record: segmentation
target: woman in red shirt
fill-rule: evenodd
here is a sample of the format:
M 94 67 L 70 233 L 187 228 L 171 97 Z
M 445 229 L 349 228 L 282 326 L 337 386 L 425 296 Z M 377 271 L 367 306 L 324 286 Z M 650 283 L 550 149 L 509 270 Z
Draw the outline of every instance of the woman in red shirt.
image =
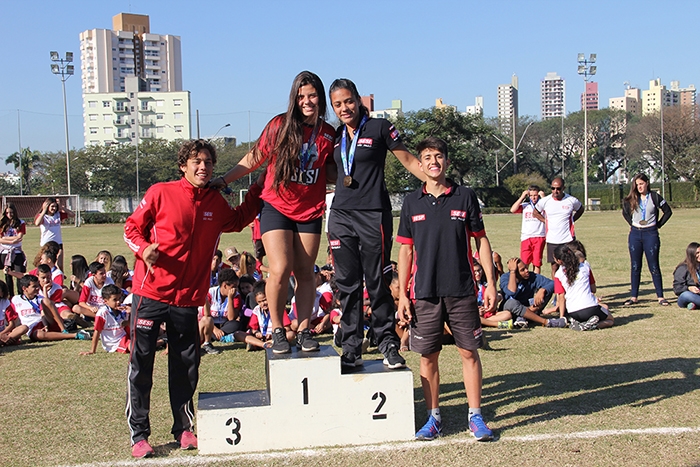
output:
M 269 303 L 273 333 L 273 353 L 286 353 L 291 350 L 281 321 L 285 309 L 290 273 L 294 273 L 297 284 L 295 296 L 298 308 L 299 330 L 297 345 L 303 351 L 319 350 L 319 344 L 312 338 L 309 328 L 309 319 L 315 299 L 315 279 L 313 268 L 319 248 L 322 217 L 325 205 L 326 177 L 326 164 L 333 149 L 334 129 L 324 121 L 327 107 L 324 87 L 319 76 L 305 70 L 295 77 L 290 94 L 288 110 L 270 120 L 252 151 L 222 177 L 211 182 L 213 187 L 220 188 L 252 171 L 267 161 L 265 185 L 262 195 L 263 205 L 260 217 L 262 240 L 269 261 L 269 274 L 266 287 L 266 295 Z

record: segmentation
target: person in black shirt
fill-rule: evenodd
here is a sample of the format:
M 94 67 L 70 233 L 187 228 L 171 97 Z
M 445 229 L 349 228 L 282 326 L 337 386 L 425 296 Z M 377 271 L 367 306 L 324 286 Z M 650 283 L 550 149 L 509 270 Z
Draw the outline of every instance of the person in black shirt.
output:
M 334 157 L 338 170 L 338 180 L 329 223 L 329 241 L 335 265 L 335 276 L 342 306 L 342 365 L 352 367 L 361 365 L 362 343 L 364 335 L 363 324 L 363 274 L 371 303 L 372 315 L 371 324 L 377 339 L 379 349 L 385 356 L 384 363 L 391 369 L 405 367 L 405 361 L 399 354 L 399 340 L 396 334 L 393 300 L 388 285 L 383 278 L 383 270 L 389 265 L 393 227 L 390 201 L 384 178 L 384 169 L 387 150 L 391 151 L 410 172 L 423 180 L 418 160 L 409 152 L 401 141 L 398 131 L 388 120 L 370 118 L 367 108 L 362 105 L 360 96 L 354 83 L 347 79 L 337 79 L 332 84 L 329 91 L 332 108 L 342 124 L 336 132 Z

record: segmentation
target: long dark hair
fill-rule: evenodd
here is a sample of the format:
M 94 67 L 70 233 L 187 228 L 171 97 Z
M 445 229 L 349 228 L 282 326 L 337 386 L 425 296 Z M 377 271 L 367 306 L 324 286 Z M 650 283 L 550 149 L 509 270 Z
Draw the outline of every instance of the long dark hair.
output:
M 3 210 L 2 216 L 0 219 L 0 230 L 3 234 L 10 228 L 17 228 L 21 226 L 21 221 L 18 216 L 18 213 L 16 207 L 13 203 L 8 203 Z M 12 210 L 14 215 L 12 219 L 8 218 L 5 212 L 9 209 Z
M 636 182 L 638 180 L 642 180 L 649 185 L 649 180 L 648 176 L 642 173 L 638 173 L 640 174 L 635 175 L 632 180 L 629 194 L 623 200 L 628 203 L 630 207 L 631 212 L 635 211 L 639 207 L 640 194 L 637 189 Z M 646 190 L 650 191 L 649 186 Z
M 700 266 L 696 258 L 696 252 L 700 247 L 700 243 L 695 242 L 691 242 L 686 249 L 686 259 L 680 264 L 685 264 L 687 268 L 689 274 L 692 278 L 695 284 L 697 285 L 699 284 L 698 275 L 698 270 Z
M 129 274 L 129 269 L 125 257 L 121 255 L 117 255 L 113 259 L 110 270 L 110 277 L 114 282 L 116 286 L 120 288 L 124 288 L 124 283 Z
M 322 124 L 326 117 L 327 105 L 325 94 L 325 89 L 321 80 L 317 75 L 309 71 L 303 71 L 294 78 L 289 97 L 288 108 L 285 114 L 281 114 L 282 122 L 274 138 L 273 150 L 276 155 L 275 171 L 272 186 L 277 192 L 283 186 L 287 187 L 296 169 L 297 161 L 303 145 L 304 129 L 304 117 L 297 103 L 299 90 L 304 86 L 309 85 L 315 88 L 318 96 L 318 118 L 315 123 L 315 128 Z M 257 142 L 253 151 L 255 162 L 260 161 L 264 157 Z
M 84 282 L 88 276 L 89 270 L 87 262 L 84 256 L 80 255 L 73 255 L 71 258 L 71 267 L 72 275 L 75 276 L 80 283 Z
M 359 115 L 364 115 L 369 116 L 369 109 L 362 104 L 362 100 L 354 82 L 349 79 L 345 78 L 340 78 L 333 81 L 329 89 L 329 97 L 334 92 L 340 89 L 345 89 L 349 91 L 354 99 L 359 103 Z
M 554 252 L 554 258 L 561 261 L 568 284 L 571 285 L 575 282 L 579 269 L 579 261 L 574 251 L 572 251 L 566 244 L 557 246 Z

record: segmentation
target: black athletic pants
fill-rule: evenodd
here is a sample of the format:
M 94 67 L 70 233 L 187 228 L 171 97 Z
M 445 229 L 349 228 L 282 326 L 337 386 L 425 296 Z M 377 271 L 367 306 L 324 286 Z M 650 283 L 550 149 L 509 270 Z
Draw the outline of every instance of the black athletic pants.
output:
M 196 307 L 180 308 L 134 294 L 130 321 L 132 347 L 128 372 L 128 385 L 126 414 L 131 434 L 132 445 L 143 439 L 148 439 L 151 433 L 149 415 L 154 362 L 156 351 L 156 343 L 161 323 L 165 322 L 168 340 L 168 377 L 170 401 L 174 422 L 171 431 L 176 439 L 185 430 L 192 431 L 194 423 L 194 407 L 192 399 L 198 382 L 198 371 L 200 360 L 200 347 Z
M 390 211 L 333 210 L 329 223 L 329 240 L 333 256 L 336 280 L 343 312 L 341 319 L 341 339 L 343 351 L 361 355 L 362 341 L 364 336 L 363 321 L 363 274 L 370 299 L 372 312 L 371 325 L 376 336 L 380 352 L 386 353 L 388 346 L 393 343 L 398 347 L 399 341 L 395 331 L 395 316 L 394 303 L 388 285 L 383 276 L 384 268 L 390 264 L 393 223 Z

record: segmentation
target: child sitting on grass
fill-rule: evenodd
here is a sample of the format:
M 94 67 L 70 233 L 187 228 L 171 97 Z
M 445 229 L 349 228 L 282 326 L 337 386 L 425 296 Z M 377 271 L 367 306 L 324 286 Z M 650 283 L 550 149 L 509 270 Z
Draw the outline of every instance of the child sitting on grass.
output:
M 73 307 L 73 312 L 87 317 L 94 318 L 99 309 L 104 303 L 101 293 L 102 288 L 106 285 L 115 283 L 111 278 L 107 277 L 105 264 L 95 261 L 89 265 L 91 276 L 87 278 L 82 288 L 78 304 Z M 108 261 L 111 265 L 111 254 Z M 99 253 L 104 256 L 104 251 Z
M 18 316 L 14 309 L 10 304 L 9 295 L 9 290 L 5 282 L 0 279 L 0 346 L 9 345 L 15 345 L 21 343 L 21 335 L 26 332 L 26 327 L 18 331 L 15 331 L 22 326 Z M 10 337 L 13 333 L 14 330 L 17 337 Z
M 607 307 L 600 304 L 594 294 L 595 288 L 595 281 L 589 264 L 585 259 L 585 250 L 580 244 L 576 250 L 565 244 L 557 247 L 554 252 L 555 261 L 560 267 L 555 274 L 554 285 L 557 296 L 557 305 L 561 317 L 565 317 L 569 319 L 571 329 L 579 331 L 607 328 L 613 326 L 613 319 Z
M 104 305 L 100 306 L 95 318 L 95 325 L 91 350 L 80 352 L 80 355 L 90 355 L 95 354 L 98 342 L 101 341 L 103 349 L 107 352 L 129 353 L 130 349 L 129 326 L 129 313 L 122 308 L 121 303 L 123 295 L 122 290 L 114 284 L 103 286 L 101 293 L 104 301 Z
M 246 350 L 262 349 L 271 346 L 272 330 L 270 313 L 265 290 L 266 282 L 260 279 L 254 286 L 252 293 L 258 305 L 253 310 L 249 324 L 248 332 L 238 331 L 231 335 L 224 336 L 221 341 L 224 342 L 230 342 L 237 341 L 246 343 Z M 295 332 L 291 330 L 291 322 L 287 314 L 283 312 L 283 325 L 287 339 L 291 344 L 295 338 Z
M 222 340 L 225 336 L 233 334 L 237 331 L 241 330 L 239 317 L 242 306 L 242 300 L 238 290 L 239 279 L 235 271 L 231 268 L 221 269 L 217 277 L 219 285 L 210 288 L 204 306 L 200 308 L 199 328 L 203 351 L 208 354 L 220 354 L 221 350 L 213 346 L 211 340 Z
M 76 333 L 67 333 L 54 303 L 50 298 L 51 285 L 47 284 L 43 291 L 43 298 L 39 299 L 39 279 L 33 275 L 26 275 L 17 282 L 22 292 L 11 299 L 11 305 L 19 317 L 22 325 L 10 334 L 11 339 L 21 335 L 16 333 L 23 329 L 32 341 L 52 341 L 72 339 L 88 340 L 92 337 L 87 331 L 81 330 Z

